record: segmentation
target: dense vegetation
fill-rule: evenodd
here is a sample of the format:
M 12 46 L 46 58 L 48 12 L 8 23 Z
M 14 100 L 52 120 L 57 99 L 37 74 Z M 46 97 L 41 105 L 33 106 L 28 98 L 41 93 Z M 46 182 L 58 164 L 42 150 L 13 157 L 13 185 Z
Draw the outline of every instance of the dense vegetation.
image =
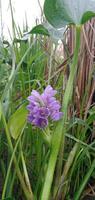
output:
M 89 0 L 88 3 L 84 0 L 75 2 L 74 0 L 72 6 L 70 0 L 45 0 L 44 11 L 45 17 L 42 17 L 42 24 L 38 25 L 31 30 L 28 30 L 28 24 L 25 25 L 23 33 L 18 26 L 16 26 L 13 14 L 11 0 L 10 2 L 10 6 L 12 18 L 13 38 L 8 41 L 4 40 L 4 37 L 1 38 L 0 43 L 0 199 L 13 200 L 66 200 L 95 199 L 95 113 L 95 17 L 95 6 L 93 0 Z M 45 128 L 39 128 L 27 121 L 28 113 L 27 107 L 28 103 L 27 97 L 30 96 L 32 91 L 35 90 L 41 94 L 48 85 L 50 85 L 57 91 L 56 98 L 61 103 L 61 110 L 63 113 L 63 117 L 57 121 L 49 120 L 49 125 Z M 58 42 L 59 38 L 61 42 L 59 46 Z M 46 18 L 48 22 L 47 24 L 44 18 Z M 61 45 L 61 51 L 58 49 Z

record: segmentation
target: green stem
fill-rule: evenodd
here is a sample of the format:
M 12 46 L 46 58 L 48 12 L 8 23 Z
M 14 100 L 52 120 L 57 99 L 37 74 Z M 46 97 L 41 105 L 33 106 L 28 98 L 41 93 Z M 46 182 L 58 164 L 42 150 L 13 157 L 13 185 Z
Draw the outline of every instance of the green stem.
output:
M 89 179 L 92 173 L 95 168 L 95 159 L 94 159 L 91 166 L 90 167 L 89 171 L 88 171 L 83 180 L 81 184 L 80 183 L 80 187 L 77 192 L 76 192 L 74 196 L 74 200 L 79 200 L 80 198 L 80 196 Z
M 60 199 L 62 193 L 62 199 L 66 198 L 65 197 L 65 196 L 67 189 L 68 183 L 64 185 L 63 183 L 66 181 L 66 178 L 68 174 L 70 168 L 73 162 L 79 145 L 79 143 L 76 143 L 70 152 L 68 158 L 64 167 L 63 173 L 61 177 L 61 179 L 58 189 L 57 193 L 58 192 L 56 199 Z
M 49 70 L 48 77 L 48 86 L 50 84 L 51 74 L 52 70 L 52 66 L 53 54 L 53 44 L 51 40 L 51 49 L 50 62 Z
M 63 109 L 64 115 L 63 119 L 59 121 L 54 134 L 53 139 L 52 137 L 51 152 L 50 157 L 47 170 L 45 181 L 43 189 L 41 196 L 41 200 L 48 200 L 49 198 L 51 187 L 53 179 L 54 172 L 56 163 L 59 150 L 60 149 L 61 141 L 64 141 L 64 138 L 66 129 L 65 125 L 67 118 L 67 113 L 69 102 L 70 102 L 73 90 L 73 88 L 74 78 L 76 73 L 77 67 L 76 67 L 78 59 L 78 55 L 80 46 L 80 36 L 81 30 L 80 26 L 77 26 L 76 29 L 76 46 L 75 50 L 72 64 L 70 68 L 70 74 L 69 78 L 65 92 L 64 96 Z
M 27 187 L 28 186 L 30 194 L 31 194 L 33 200 L 33 192 L 32 191 L 30 182 L 27 169 L 24 157 L 22 149 L 21 141 L 20 140 L 20 145 L 21 157 L 23 168 L 25 179 Z
M 14 40 L 16 38 L 15 27 L 15 23 L 13 13 L 12 3 L 11 0 L 9 0 L 10 8 L 12 21 L 12 26 L 13 38 Z
M 46 131 L 48 130 L 42 130 L 41 135 L 45 143 L 49 146 L 51 145 L 51 138 L 52 138 L 49 132 Z
M 23 179 L 23 177 L 19 168 L 15 155 L 14 156 L 14 164 L 16 168 L 17 175 L 21 184 L 22 188 L 27 200 L 33 200 L 33 199 L 29 191 L 29 190 L 26 185 Z M 8 142 L 10 148 L 10 152 L 13 153 L 13 145 L 12 144 L 10 135 L 8 127 L 6 121 L 2 108 L 2 105 L 0 105 L 1 109 L 3 123 L 5 128 L 5 131 Z
M 76 67 L 78 60 L 78 56 L 80 45 L 80 36 L 81 28 L 82 27 L 78 26 L 76 28 L 76 47 L 74 52 L 74 56 L 72 64 L 70 67 L 70 74 L 66 88 L 63 100 L 63 107 L 64 117 L 63 121 L 64 120 L 63 124 L 64 124 L 63 128 L 63 132 L 64 134 L 62 135 L 60 149 L 59 157 L 60 157 L 58 164 L 58 177 L 62 176 L 61 175 L 62 167 L 63 156 L 64 152 L 64 135 L 66 132 L 66 125 L 65 123 L 67 119 L 67 116 L 68 106 L 72 96 L 73 91 L 73 87 L 74 79 L 77 69 L 77 65 Z M 69 163 L 70 159 L 69 157 L 68 161 L 68 165 L 70 165 Z
M 74 79 L 77 69 L 76 65 L 77 65 L 78 60 L 78 56 L 80 45 L 80 40 L 81 26 L 77 26 L 76 29 L 76 47 L 74 53 L 73 61 L 71 66 L 70 67 L 70 74 L 66 88 L 63 100 L 63 110 L 64 114 L 66 112 L 67 114 L 67 110 L 70 99 L 71 101 L 71 96 L 73 91 L 73 87 Z
M 13 74 L 13 72 L 12 72 L 9 78 L 9 80 L 5 87 L 4 91 L 1 98 L 1 102 L 3 102 L 4 98 L 5 99 L 7 91 L 9 90 L 12 85 L 19 70 L 21 66 L 27 55 L 28 55 L 32 48 L 35 43 L 36 40 L 34 40 L 34 41 L 29 47 L 26 51 L 25 53 L 18 64 Z
M 21 138 L 23 132 L 22 132 L 18 139 L 12 154 L 10 162 L 8 168 L 6 177 L 3 189 L 2 195 L 2 199 L 6 198 L 5 197 L 5 194 L 6 190 L 9 177 L 9 176 L 11 169 L 12 164 L 15 154 L 16 151 Z

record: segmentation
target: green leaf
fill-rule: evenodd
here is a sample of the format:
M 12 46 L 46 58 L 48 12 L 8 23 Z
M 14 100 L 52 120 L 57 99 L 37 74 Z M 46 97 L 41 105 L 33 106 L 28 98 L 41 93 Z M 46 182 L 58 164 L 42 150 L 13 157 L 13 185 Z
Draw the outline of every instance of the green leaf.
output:
M 72 128 L 73 127 L 78 124 L 84 126 L 82 127 L 86 126 L 84 127 L 92 131 L 91 126 L 90 128 L 89 123 L 86 122 L 88 121 L 85 121 L 79 118 L 75 118 L 73 123 L 72 119 L 69 126 L 68 125 L 68 130 Z
M 86 121 L 88 124 L 89 125 L 95 121 L 95 113 L 91 115 L 90 115 Z
M 28 112 L 26 108 L 26 104 L 23 105 L 13 114 L 9 120 L 8 125 L 10 132 L 12 137 L 16 140 L 22 131 L 25 125 L 27 120 L 27 116 Z
M 1 121 L 2 112 L 1 101 L 0 104 L 0 119 Z
M 51 38 L 54 42 L 58 42 L 58 40 L 62 40 L 63 38 L 64 32 L 65 32 L 67 27 L 65 26 L 60 29 L 58 29 L 52 26 L 50 23 L 47 22 L 43 24 L 44 26 L 48 31 Z
M 82 18 L 81 23 L 82 24 L 83 24 L 89 20 L 93 17 L 95 17 L 95 13 L 94 13 L 90 11 L 89 11 L 85 13 L 84 14 Z
M 50 36 L 53 41 L 56 42 L 59 40 L 62 40 L 63 39 L 63 35 L 66 30 L 66 26 L 62 27 L 64 28 L 58 29 L 54 28 L 50 23 L 46 22 L 42 24 L 40 24 L 36 26 L 29 32 L 27 33 L 30 34 L 40 34 L 48 36 Z
M 22 39 L 15 38 L 13 42 L 14 43 L 18 43 L 25 42 L 26 43 L 28 38 L 20 38 Z
M 2 199 L 3 200 L 15 200 L 13 199 L 15 198 L 10 197 Z M 1 200 L 1 199 L 0 198 L 0 200 Z
M 50 36 L 48 30 L 41 24 L 40 24 L 36 26 L 28 33 L 31 34 L 39 34 L 47 36 Z
M 88 125 L 92 124 L 95 120 L 95 106 L 94 106 L 90 109 L 89 109 L 88 113 L 89 113 L 88 117 L 86 121 L 86 122 Z
M 95 1 L 93 0 L 60 0 L 45 0 L 44 9 L 44 11 L 46 18 L 49 22 L 51 24 L 55 27 L 58 28 L 60 28 L 67 24 L 73 24 L 78 25 L 83 24 L 89 20 L 93 17 L 95 16 Z

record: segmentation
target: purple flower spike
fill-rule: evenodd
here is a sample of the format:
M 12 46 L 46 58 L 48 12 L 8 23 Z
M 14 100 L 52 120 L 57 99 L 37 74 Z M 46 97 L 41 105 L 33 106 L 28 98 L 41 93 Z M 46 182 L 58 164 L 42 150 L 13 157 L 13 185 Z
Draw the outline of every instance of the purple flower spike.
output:
M 45 128 L 48 124 L 48 119 L 46 118 L 35 118 L 32 123 L 36 126 L 40 128 Z
M 50 114 L 49 109 L 45 107 L 41 107 L 40 109 L 39 107 L 38 113 L 40 117 L 46 117 L 47 118 Z
M 48 126 L 48 120 L 50 119 L 54 121 L 56 121 L 60 120 L 61 117 L 62 119 L 63 114 L 64 113 L 60 112 L 60 108 L 61 106 L 59 101 L 57 100 L 56 100 L 55 96 L 57 92 L 57 91 L 53 89 L 49 84 L 41 95 L 35 90 L 34 89 L 31 93 L 31 96 L 28 97 L 29 105 L 27 107 L 28 111 L 29 109 L 28 121 L 32 124 L 38 127 L 43 129 L 44 128 L 47 126 Z

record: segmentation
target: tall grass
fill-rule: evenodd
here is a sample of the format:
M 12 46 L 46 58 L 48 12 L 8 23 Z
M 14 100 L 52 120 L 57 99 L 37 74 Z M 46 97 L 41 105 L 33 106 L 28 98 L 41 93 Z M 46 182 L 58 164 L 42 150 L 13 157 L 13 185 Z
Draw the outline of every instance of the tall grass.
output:
M 34 127 L 27 123 L 27 112 L 26 108 L 27 102 L 27 96 L 29 96 L 32 90 L 35 89 L 42 92 L 47 84 L 50 84 L 59 91 L 57 96 L 61 103 L 64 98 L 64 93 L 69 74 L 71 64 L 74 52 L 75 40 L 75 31 L 74 26 L 68 29 L 65 34 L 65 41 L 63 41 L 63 59 L 56 56 L 56 47 L 48 36 L 34 35 L 30 34 L 27 39 L 23 38 L 23 32 L 16 26 L 13 14 L 11 0 L 10 5 L 12 19 L 13 37 L 12 42 L 1 40 L 0 51 L 0 121 L 0 197 L 2 200 L 7 198 L 19 200 L 30 199 L 41 199 L 48 164 L 50 155 L 51 149 L 41 130 Z M 63 142 L 57 159 L 56 168 L 54 173 L 52 186 L 50 190 L 50 195 L 49 199 L 60 200 L 67 200 L 88 199 L 90 195 L 95 199 L 95 186 L 94 182 L 95 178 L 95 132 L 94 128 L 95 124 L 95 77 L 94 79 L 95 55 L 94 49 L 95 43 L 95 36 L 94 32 L 95 20 L 94 18 L 83 27 L 81 35 L 81 44 L 79 56 L 77 72 L 74 84 L 73 97 L 70 102 L 66 124 L 66 128 L 65 141 Z M 58 123 L 51 123 L 50 126 L 51 134 L 52 136 Z M 29 31 L 26 24 L 24 31 Z M 44 200 L 48 198 L 44 195 Z

